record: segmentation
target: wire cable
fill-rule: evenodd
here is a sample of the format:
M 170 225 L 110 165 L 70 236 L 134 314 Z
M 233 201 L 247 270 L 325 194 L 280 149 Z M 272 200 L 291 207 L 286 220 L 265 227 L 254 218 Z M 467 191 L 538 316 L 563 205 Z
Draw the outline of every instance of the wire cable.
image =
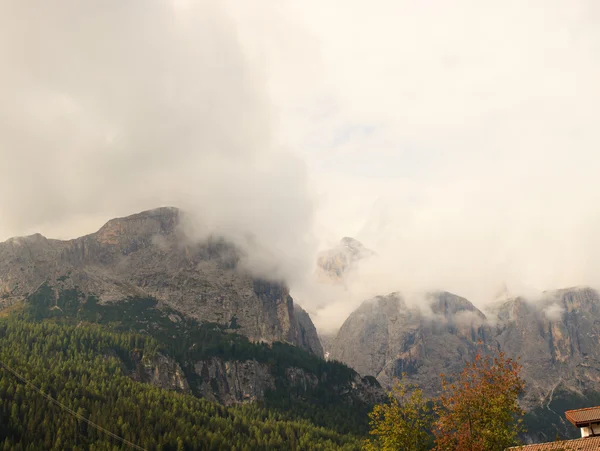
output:
M 90 426 L 114 439 L 119 441 L 135 449 L 142 451 L 147 451 L 147 450 L 124 438 L 119 436 L 97 424 L 86 418 L 44 392 L 39 388 L 29 381 L 3 362 L 0 360 L 0 366 L 9 372 L 19 380 L 36 391 L 38 393 L 48 400 L 82 421 L 86 423 Z

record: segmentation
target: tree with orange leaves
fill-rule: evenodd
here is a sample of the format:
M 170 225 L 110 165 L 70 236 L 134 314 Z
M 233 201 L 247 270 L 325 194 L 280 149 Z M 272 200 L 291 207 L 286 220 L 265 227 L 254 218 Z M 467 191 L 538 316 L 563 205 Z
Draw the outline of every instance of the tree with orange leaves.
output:
M 518 403 L 518 398 L 524 387 L 524 382 L 520 375 L 521 367 L 517 361 L 507 358 L 504 353 L 499 351 L 495 356 L 483 356 L 479 352 L 473 362 L 467 363 L 464 369 L 455 381 L 451 383 L 442 375 L 442 391 L 435 408 L 438 417 L 434 429 L 436 451 L 502 451 L 508 447 L 518 444 L 518 436 L 523 430 L 522 417 L 524 413 Z

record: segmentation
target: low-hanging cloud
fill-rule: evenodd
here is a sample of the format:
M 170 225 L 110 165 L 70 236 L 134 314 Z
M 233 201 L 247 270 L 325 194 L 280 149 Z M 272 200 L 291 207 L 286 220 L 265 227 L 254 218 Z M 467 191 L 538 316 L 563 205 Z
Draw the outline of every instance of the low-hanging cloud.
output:
M 553 321 L 559 321 L 563 316 L 566 310 L 564 306 L 557 304 L 551 304 L 551 305 L 545 308 L 544 311 L 545 316 L 548 320 Z
M 586 0 L 480 1 L 348 0 L 342 9 L 329 2 L 282 0 L 272 16 L 285 24 L 273 29 L 257 18 L 244 37 L 262 43 L 265 35 L 280 36 L 279 29 L 301 30 L 306 41 L 291 32 L 268 52 L 273 91 L 286 102 L 279 131 L 305 153 L 319 198 L 319 233 L 332 241 L 349 234 L 379 253 L 382 264 L 373 263 L 362 277 L 361 294 L 371 284 L 375 295 L 394 291 L 447 290 L 462 295 L 483 308 L 505 282 L 513 296 L 578 285 L 600 286 L 597 270 L 599 263 L 600 190 L 595 182 L 600 168 L 600 128 L 596 125 L 600 110 L 600 9 L 597 2 Z M 352 293 L 344 293 L 335 301 L 315 301 L 314 313 L 323 308 L 323 327 L 332 327 L 359 303 Z M 240 22 L 248 23 L 253 14 L 238 12 Z M 332 299 L 329 287 L 322 299 Z M 279 57 L 287 50 L 292 57 Z
M 277 257 L 270 265 L 280 272 L 274 276 L 290 277 L 312 258 L 309 234 L 313 217 L 304 161 L 275 145 L 272 136 L 273 117 L 262 69 L 243 53 L 234 23 L 220 2 L 151 0 L 79 2 L 75 0 L 35 1 L 27 2 L 8 1 L 0 3 L 0 233 L 5 236 L 39 231 L 65 239 L 92 231 L 110 218 L 164 205 L 174 205 L 194 214 L 206 230 L 226 236 L 250 237 L 265 254 Z
M 504 282 L 513 296 L 575 285 L 600 285 L 596 269 L 600 264 L 600 190 L 595 182 L 600 168 L 600 83 L 600 10 L 596 2 L 585 0 L 482 1 L 348 0 L 341 9 L 336 2 L 280 0 L 232 1 L 17 1 L 0 2 L 0 235 L 39 231 L 61 237 L 92 231 L 108 218 L 162 205 L 175 205 L 196 213 L 207 230 L 216 230 L 253 243 L 261 266 L 287 278 L 321 329 L 335 329 L 362 300 L 380 294 L 447 290 L 465 297 L 481 307 L 490 301 Z M 326 244 L 352 235 L 379 254 L 378 260 L 364 263 L 355 281 L 344 288 L 296 283 L 315 260 L 313 232 Z

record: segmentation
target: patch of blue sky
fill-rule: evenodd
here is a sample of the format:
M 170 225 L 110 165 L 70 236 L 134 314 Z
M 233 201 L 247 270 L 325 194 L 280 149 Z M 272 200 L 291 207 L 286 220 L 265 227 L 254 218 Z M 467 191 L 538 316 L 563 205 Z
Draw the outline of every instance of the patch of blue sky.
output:
M 358 137 L 363 138 L 367 138 L 372 135 L 376 131 L 377 127 L 372 124 L 350 124 L 342 127 L 335 134 L 331 143 L 331 147 L 337 147 L 341 145 L 345 144 L 354 139 Z

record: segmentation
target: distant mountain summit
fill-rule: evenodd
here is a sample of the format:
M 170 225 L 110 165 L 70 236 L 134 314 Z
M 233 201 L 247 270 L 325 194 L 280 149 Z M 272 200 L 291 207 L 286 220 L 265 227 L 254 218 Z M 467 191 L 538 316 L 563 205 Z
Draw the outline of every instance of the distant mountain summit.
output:
M 376 255 L 375 252 L 365 247 L 362 243 L 355 239 L 350 237 L 345 237 L 341 239 L 339 244 L 333 248 L 320 253 L 317 259 L 317 271 L 316 276 L 318 281 L 328 283 L 342 283 L 351 271 L 357 268 L 358 263 Z
M 503 283 L 496 293 L 494 300 L 496 302 L 509 300 L 512 297 L 510 292 L 506 283 Z
M 590 399 L 600 400 L 600 350 L 597 345 L 600 338 L 600 296 L 596 290 L 585 287 L 574 287 L 545 293 L 535 298 L 513 297 L 505 289 L 487 312 L 487 316 L 466 299 L 446 292 L 429 293 L 409 302 L 401 292 L 378 296 L 365 302 L 348 317 L 330 346 L 331 358 L 347 363 L 361 374 L 375 376 L 384 388 L 390 388 L 394 379 L 405 373 L 410 381 L 420 386 L 428 396 L 435 396 L 440 390 L 439 374 L 443 373 L 451 377 L 461 371 L 465 363 L 473 358 L 478 350 L 485 352 L 501 349 L 510 357 L 519 359 L 526 384 L 523 404 L 535 419 L 536 429 L 544 432 L 536 440 L 551 440 L 557 431 L 564 435 L 572 433 L 564 424 L 560 413 L 565 409 L 582 407 Z
M 0 306 L 12 304 L 33 293 L 44 283 L 64 289 L 75 289 L 98 298 L 101 303 L 119 302 L 129 298 L 154 298 L 163 306 L 195 320 L 225 324 L 235 321 L 238 332 L 255 341 L 281 341 L 291 343 L 322 356 L 318 337 L 310 319 L 305 312 L 296 310 L 288 288 L 283 282 L 263 280 L 251 276 L 238 267 L 242 254 L 236 246 L 219 237 L 210 237 L 199 242 L 186 234 L 183 224 L 184 213 L 177 208 L 165 207 L 109 221 L 95 233 L 68 241 L 52 240 L 39 235 L 12 239 L 0 244 Z
M 447 292 L 424 293 L 422 298 L 409 304 L 401 293 L 393 293 L 366 301 L 344 322 L 331 347 L 331 358 L 347 363 L 361 374 L 375 376 L 384 387 L 391 387 L 394 379 L 405 373 L 429 395 L 435 395 L 439 389 L 439 374 L 445 372 L 452 374 L 460 371 L 465 361 L 475 356 L 479 339 L 487 343 L 491 337 L 491 330 L 485 324 L 485 316 L 467 300 Z

